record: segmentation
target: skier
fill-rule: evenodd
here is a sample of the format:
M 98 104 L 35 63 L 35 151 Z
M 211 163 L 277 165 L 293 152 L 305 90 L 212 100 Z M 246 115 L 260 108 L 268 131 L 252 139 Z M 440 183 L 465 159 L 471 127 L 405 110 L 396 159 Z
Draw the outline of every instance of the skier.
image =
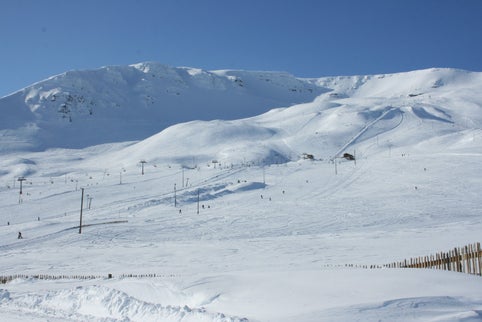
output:
M 18 235 L 18 239 L 23 239 L 21 232 L 19 232 Z

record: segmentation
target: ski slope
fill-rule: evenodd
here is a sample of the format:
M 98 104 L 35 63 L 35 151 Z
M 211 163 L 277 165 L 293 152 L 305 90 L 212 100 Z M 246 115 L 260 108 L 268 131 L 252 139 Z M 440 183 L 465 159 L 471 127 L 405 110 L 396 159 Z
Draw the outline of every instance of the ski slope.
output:
M 336 77 L 308 81 L 323 90 L 310 101 L 264 111 L 243 118 L 190 120 L 170 126 L 141 140 L 106 139 L 100 145 L 89 145 L 89 136 L 81 149 L 59 147 L 66 137 L 38 144 L 31 148 L 7 146 L 0 160 L 0 274 L 99 276 L 88 280 L 72 278 L 57 280 L 18 279 L 0 286 L 0 319 L 7 321 L 366 321 L 478 321 L 482 315 L 482 284 L 480 277 L 442 271 L 414 269 L 363 269 L 358 266 L 381 265 L 407 258 L 427 255 L 480 240 L 482 221 L 480 215 L 482 180 L 480 169 L 482 153 L 480 74 L 442 68 L 391 75 Z M 212 86 L 212 78 L 242 75 L 247 85 L 249 72 L 220 71 L 207 73 L 194 69 L 182 69 L 200 84 Z M 30 134 L 2 127 L 2 145 Z M 357 153 L 357 164 L 343 159 L 331 159 L 345 151 Z M 261 83 L 290 89 L 289 77 Z M 82 234 L 78 233 L 82 188 L 84 192 Z M 270 91 L 262 86 L 253 91 L 260 94 Z M 303 159 L 303 153 L 314 154 L 314 160 Z M 18 178 L 25 177 L 21 196 Z M 171 69 L 156 74 L 171 77 Z M 61 137 L 65 132 L 46 127 Z M 9 117 L 24 121 L 21 114 Z M 146 161 L 142 175 L 140 160 Z

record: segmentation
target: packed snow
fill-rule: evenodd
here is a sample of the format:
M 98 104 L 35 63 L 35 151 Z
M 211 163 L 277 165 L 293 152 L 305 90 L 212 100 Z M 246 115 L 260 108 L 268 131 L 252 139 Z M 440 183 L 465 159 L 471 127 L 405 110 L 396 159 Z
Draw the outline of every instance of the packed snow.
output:
M 482 321 L 482 277 L 440 270 L 380 268 L 386 263 L 448 250 L 481 240 L 482 142 L 482 73 L 448 69 L 430 69 L 399 74 L 301 79 L 282 72 L 206 71 L 193 68 L 173 68 L 152 62 L 126 66 L 107 67 L 90 71 L 74 71 L 55 76 L 0 99 L 0 276 L 23 275 L 0 286 L 0 320 L 5 321 L 468 321 Z M 65 276 L 61 279 L 36 279 L 37 275 Z M 355 156 L 355 162 L 340 157 L 346 152 Z M 81 208 L 83 228 L 79 234 Z

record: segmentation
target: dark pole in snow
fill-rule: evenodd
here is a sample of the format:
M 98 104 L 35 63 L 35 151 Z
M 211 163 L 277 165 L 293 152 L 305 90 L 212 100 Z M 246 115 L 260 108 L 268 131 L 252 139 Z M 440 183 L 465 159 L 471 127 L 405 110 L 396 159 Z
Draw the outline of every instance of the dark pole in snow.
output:
M 82 192 L 81 201 L 80 218 L 79 230 L 79 234 L 81 234 L 82 230 L 82 214 L 83 206 L 84 192 L 84 188 L 81 188 Z
M 91 205 L 93 197 L 91 196 L 89 196 L 88 199 L 88 209 L 90 210 L 91 209 Z
M 197 191 L 197 214 L 199 214 L 199 206 L 200 196 L 200 192 L 198 188 Z
M 184 187 L 184 168 L 182 168 L 182 187 Z
M 174 206 L 177 207 L 176 191 L 176 184 L 174 184 Z

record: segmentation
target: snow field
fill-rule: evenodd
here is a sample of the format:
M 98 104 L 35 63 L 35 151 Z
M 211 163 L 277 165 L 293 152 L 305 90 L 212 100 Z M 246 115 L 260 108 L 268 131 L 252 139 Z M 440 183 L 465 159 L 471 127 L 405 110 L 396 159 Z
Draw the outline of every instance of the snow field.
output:
M 443 307 L 447 316 L 476 316 L 478 280 L 461 274 L 428 271 L 339 269 L 346 264 L 382 264 L 418 255 L 425 255 L 477 240 L 481 228 L 475 191 L 480 189 L 479 179 L 457 182 L 452 178 L 465 177 L 480 164 L 478 156 L 455 153 L 440 157 L 431 154 L 402 156 L 395 148 L 391 154 L 349 162 L 338 163 L 338 175 L 329 161 L 300 161 L 281 165 L 216 168 L 211 164 L 183 170 L 172 165 L 160 164 L 146 166 L 143 176 L 137 164 L 126 168 L 121 179 L 107 170 L 78 172 L 78 182 L 69 180 L 73 175 L 34 179 L 26 186 L 22 204 L 18 204 L 18 188 L 2 189 L 2 208 L 10 213 L 10 226 L 1 226 L 2 240 L 10 240 L 2 248 L 2 267 L 5 274 L 20 272 L 28 274 L 100 274 L 156 274 L 175 277 L 166 283 L 177 289 L 192 279 L 210 276 L 219 286 L 211 293 L 203 286 L 197 286 L 199 302 L 179 295 L 164 295 L 166 302 L 142 297 L 133 291 L 129 279 L 82 282 L 37 282 L 46 285 L 54 285 L 83 303 L 69 308 L 52 309 L 46 301 L 33 315 L 39 317 L 49 311 L 74 312 L 72 320 L 111 318 L 116 319 L 147 320 L 189 320 L 183 309 L 185 305 L 191 310 L 209 310 L 206 320 L 216 320 L 218 312 L 230 317 L 243 317 L 258 320 L 316 320 L 331 314 L 349 321 L 351 314 L 361 315 L 362 307 L 376 305 L 372 315 L 403 320 L 418 316 L 417 310 L 398 312 L 396 303 L 426 303 L 423 308 Z M 391 280 L 373 287 L 380 297 L 371 297 L 360 291 L 359 297 L 347 296 L 341 290 L 338 298 L 313 301 L 307 285 L 320 297 L 327 297 L 335 286 L 326 287 L 327 280 L 337 285 L 352 274 L 370 284 L 363 286 L 369 289 L 381 274 L 392 274 Z M 465 289 L 449 298 L 446 291 L 433 286 L 431 295 L 420 294 L 418 274 L 451 276 L 472 285 L 475 295 L 464 301 Z M 99 223 L 114 220 L 128 220 L 128 223 L 85 227 L 81 236 L 73 227 L 79 224 L 80 190 L 74 186 L 85 186 L 85 192 L 93 196 L 91 209 L 84 209 L 84 224 Z M 415 278 L 408 294 L 394 294 L 387 285 L 407 285 L 399 281 L 408 274 Z M 155 278 L 135 282 L 165 293 L 164 279 L 158 285 Z M 10 313 L 25 305 L 17 302 L 12 286 L 8 286 Z M 34 291 L 29 296 L 44 296 L 44 290 L 35 291 L 37 281 L 22 281 L 23 286 Z M 108 298 L 114 299 L 120 296 L 130 309 L 112 308 Z M 99 293 L 103 309 L 99 313 L 88 292 Z M 88 291 L 68 290 L 84 283 L 99 285 Z M 139 307 L 156 313 L 152 316 L 127 313 Z M 173 183 L 178 185 L 177 197 L 178 209 L 173 206 Z M 447 164 L 462 163 L 466 164 L 447 174 Z M 301 311 L 292 296 L 310 305 Z M 197 189 L 200 193 L 201 214 L 197 214 Z M 190 186 L 182 189 L 182 171 Z M 15 240 L 17 230 L 22 231 L 26 239 Z M 454 290 L 459 288 L 449 283 L 436 282 Z M 243 289 L 227 292 L 232 284 Z M 304 280 L 307 269 L 315 276 Z M 354 302 L 345 303 L 339 298 L 353 298 Z M 54 293 L 52 303 L 59 301 L 59 294 Z M 446 316 L 423 312 L 434 318 Z M 346 283 L 357 289 L 355 280 Z M 42 213 L 40 222 L 33 213 Z M 382 304 L 388 299 L 396 301 L 391 304 Z M 65 211 L 54 205 L 67 205 Z M 258 274 L 271 283 L 264 284 Z M 324 281 L 323 286 L 315 283 L 317 279 Z M 212 302 L 205 300 L 220 295 Z M 143 302 L 157 304 L 153 308 Z M 267 302 L 261 305 L 264 296 Z
M 480 73 L 438 69 L 391 75 L 362 76 L 301 80 L 282 73 L 224 71 L 210 72 L 187 68 L 174 68 L 148 63 L 127 68 L 117 67 L 84 73 L 70 72 L 2 99 L 0 178 L 0 274 L 96 275 L 107 278 L 88 280 L 53 280 L 18 279 L 0 287 L 0 319 L 8 321 L 255 321 L 478 321 L 482 313 L 481 277 L 431 270 L 346 268 L 346 265 L 379 265 L 426 255 L 479 241 L 482 224 L 480 212 L 482 184 L 480 168 L 482 155 Z M 58 119 L 56 100 L 83 87 L 84 95 L 101 83 L 106 96 L 92 97 L 99 105 L 91 120 L 82 100 L 72 114 L 72 125 Z M 244 111 L 251 118 L 237 119 L 225 103 L 238 96 L 238 103 L 257 110 L 256 114 Z M 82 235 L 78 233 L 81 187 L 84 191 Z M 179 106 L 179 110 L 150 111 L 148 106 Z M 155 278 L 126 278 L 122 274 L 156 274 Z M 345 151 L 356 155 L 357 163 L 339 158 Z M 195 109 L 205 121 L 183 118 Z M 23 104 L 16 114 L 7 113 L 14 102 Z M 126 96 L 129 109 L 112 99 Z M 133 118 L 141 105 L 147 117 Z M 20 197 L 18 177 L 26 177 Z M 128 123 L 133 126 L 121 134 L 116 130 Z M 303 160 L 303 153 L 314 154 L 314 160 Z M 139 161 L 146 160 L 144 176 Z M 162 95 L 155 91 L 158 85 L 165 89 Z M 207 99 L 206 89 L 217 93 Z M 192 104 L 204 96 L 203 105 Z M 287 107 L 292 100 L 303 104 Z M 20 230 L 25 239 L 15 238 Z

